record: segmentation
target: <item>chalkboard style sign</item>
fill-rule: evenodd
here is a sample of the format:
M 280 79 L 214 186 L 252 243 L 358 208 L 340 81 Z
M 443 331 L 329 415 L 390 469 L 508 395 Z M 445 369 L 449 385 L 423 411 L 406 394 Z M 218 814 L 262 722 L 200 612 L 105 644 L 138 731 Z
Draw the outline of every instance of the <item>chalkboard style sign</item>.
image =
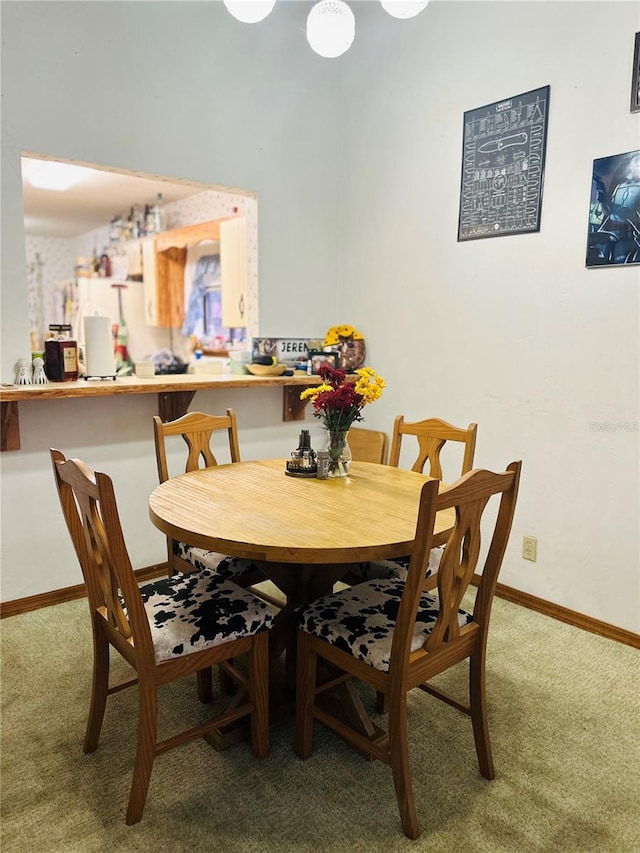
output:
M 458 235 L 458 241 L 539 231 L 540 224 L 550 88 L 547 86 L 463 113 L 463 154 Z

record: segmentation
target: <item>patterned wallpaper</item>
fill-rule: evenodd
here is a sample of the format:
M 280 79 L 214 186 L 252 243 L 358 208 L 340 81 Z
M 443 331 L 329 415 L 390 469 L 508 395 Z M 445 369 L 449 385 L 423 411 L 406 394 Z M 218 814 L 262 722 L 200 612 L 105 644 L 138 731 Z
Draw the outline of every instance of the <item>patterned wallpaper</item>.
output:
M 33 348 L 41 348 L 50 323 L 64 322 L 64 297 L 63 284 L 73 280 L 75 263 L 78 256 L 91 257 L 95 248 L 100 255 L 109 245 L 109 224 L 69 240 L 26 235 L 29 314 Z M 190 225 L 231 215 L 236 212 L 245 214 L 247 221 L 247 292 L 246 296 L 247 326 L 246 335 L 247 339 L 258 335 L 258 258 L 257 199 L 253 196 L 210 190 L 205 190 L 190 197 L 164 205 L 165 229 Z M 188 349 L 182 336 L 177 330 L 172 333 L 173 347 L 176 354 L 185 354 Z M 120 213 L 126 215 L 126 211 L 114 211 L 114 215 Z
M 70 280 L 73 276 L 75 253 L 70 240 L 30 235 L 25 235 L 28 290 L 28 305 L 32 350 L 42 350 L 44 340 L 48 335 L 48 324 L 64 322 L 64 300 L 63 291 L 59 285 Z

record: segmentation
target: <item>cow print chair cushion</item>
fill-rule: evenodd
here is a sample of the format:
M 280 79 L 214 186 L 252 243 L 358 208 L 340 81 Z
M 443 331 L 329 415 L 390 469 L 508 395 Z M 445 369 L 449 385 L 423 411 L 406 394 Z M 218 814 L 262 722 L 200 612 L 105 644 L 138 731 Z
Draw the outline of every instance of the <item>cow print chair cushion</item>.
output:
M 273 613 L 268 604 L 251 593 L 244 591 L 231 581 L 223 580 L 215 572 L 206 570 L 185 574 L 180 574 L 142 585 L 140 591 L 145 610 L 149 620 L 156 660 L 165 660 L 255 634 L 270 627 L 273 622 Z
M 256 572 L 257 566 L 250 560 L 227 556 L 221 553 L 191 546 L 181 542 L 174 542 L 174 552 L 177 556 L 190 563 L 199 571 L 210 570 L 223 579 L 230 580 L 241 580 L 244 574 Z
M 304 632 L 323 639 L 343 651 L 383 672 L 389 671 L 393 632 L 404 588 L 404 582 L 396 579 L 383 579 L 365 582 L 333 594 L 322 597 L 298 610 L 299 627 Z M 422 647 L 434 625 L 439 611 L 438 596 L 423 593 L 420 600 L 411 648 L 412 652 Z M 459 609 L 458 623 L 462 626 L 470 622 L 473 615 Z
M 390 578 L 405 581 L 407 577 L 410 555 L 389 560 L 361 562 L 350 568 L 350 573 L 359 577 L 365 581 Z M 445 546 L 441 546 L 431 549 L 429 559 L 428 566 L 425 576 L 427 578 L 437 573 L 443 552 Z

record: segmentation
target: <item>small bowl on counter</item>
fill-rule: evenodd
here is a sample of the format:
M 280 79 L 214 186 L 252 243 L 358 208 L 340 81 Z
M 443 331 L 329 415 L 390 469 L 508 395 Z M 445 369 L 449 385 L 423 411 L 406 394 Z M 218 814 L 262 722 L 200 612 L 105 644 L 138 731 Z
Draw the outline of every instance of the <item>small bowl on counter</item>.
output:
M 257 364 L 246 364 L 245 366 L 247 371 L 253 375 L 259 377 L 281 376 L 287 369 L 287 365 L 282 363 L 278 363 L 269 365 Z

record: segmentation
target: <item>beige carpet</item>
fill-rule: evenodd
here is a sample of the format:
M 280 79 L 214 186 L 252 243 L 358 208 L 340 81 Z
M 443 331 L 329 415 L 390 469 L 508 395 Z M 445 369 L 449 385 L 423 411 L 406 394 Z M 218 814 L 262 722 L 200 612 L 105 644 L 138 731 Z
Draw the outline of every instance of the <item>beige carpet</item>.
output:
M 640 669 L 637 651 L 499 600 L 495 602 L 487 680 L 491 729 L 497 778 L 489 784 L 478 773 L 469 718 L 418 691 L 410 695 L 410 735 L 416 799 L 423 835 L 414 843 L 402 836 L 389 769 L 377 761 L 370 764 L 317 724 L 314 756 L 304 763 L 294 756 L 292 720 L 273 726 L 271 756 L 262 764 L 253 758 L 245 742 L 219 754 L 201 740 L 157 758 L 142 823 L 128 828 L 124 822 L 134 754 L 137 710 L 135 690 L 110 697 L 98 752 L 86 757 L 81 749 L 90 690 L 90 635 L 86 601 L 81 600 L 6 619 L 0 624 L 2 661 L 1 848 L 4 853 L 47 853 L 51 851 L 215 851 L 220 853 L 350 851 L 555 851 L 640 852 Z M 197 702 L 193 680 L 163 688 L 162 730 L 171 732 L 171 718 L 196 721 L 208 712 Z M 465 689 L 464 669 L 444 678 L 451 688 Z

